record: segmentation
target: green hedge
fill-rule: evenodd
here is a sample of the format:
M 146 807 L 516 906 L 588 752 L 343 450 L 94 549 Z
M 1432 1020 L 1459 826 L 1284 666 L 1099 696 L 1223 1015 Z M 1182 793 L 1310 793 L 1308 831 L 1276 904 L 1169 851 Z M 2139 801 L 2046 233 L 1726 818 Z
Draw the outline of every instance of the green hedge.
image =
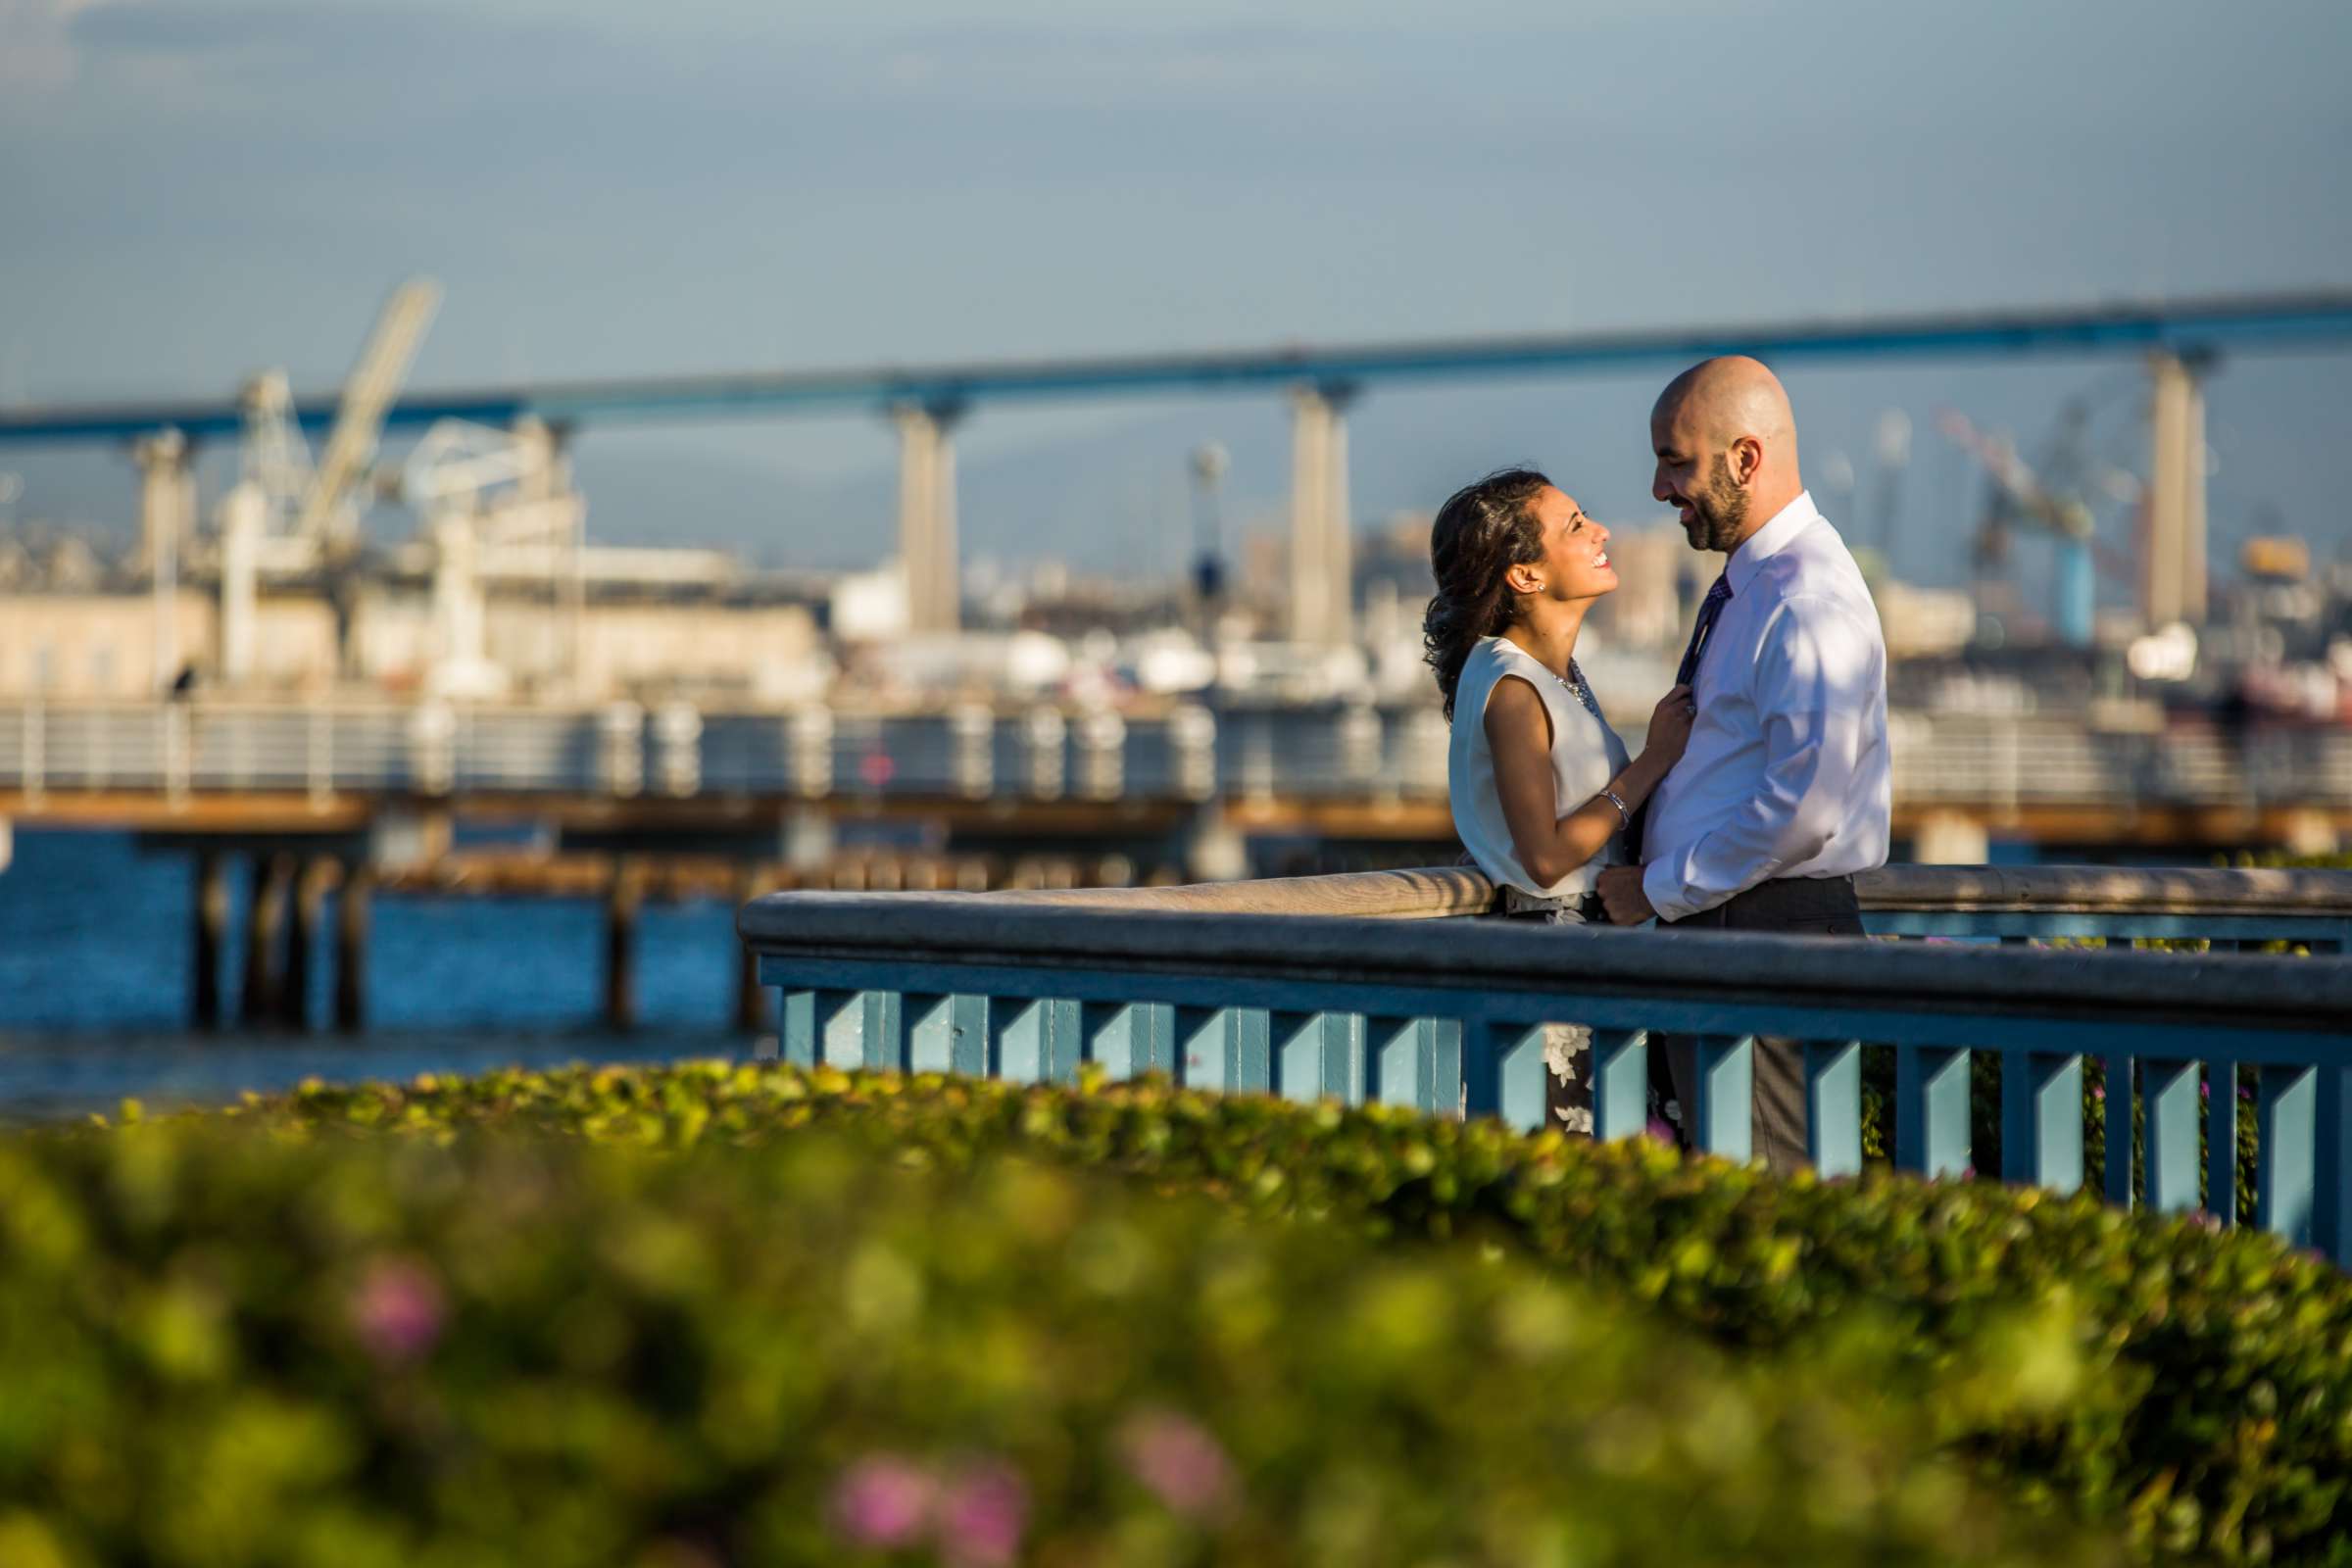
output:
M 1862 1313 L 1799 1360 L 1732 1354 L 1642 1312 L 1476 1249 L 1378 1246 L 1353 1226 L 1283 1226 L 1200 1197 L 1206 1186 L 1271 1199 L 1281 1161 L 1322 1152 L 1330 1200 L 1383 1187 L 1399 1224 L 1473 1213 L 1500 1144 L 1387 1117 L 1353 1121 L 1154 1093 L 1075 1097 L 711 1069 L 305 1095 L 291 1110 L 0 1140 L 0 1560 L 15 1568 L 95 1564 L 630 1565 L 670 1568 L 783 1562 L 1683 1564 L 2097 1563 L 2114 1556 L 2091 1538 L 2016 1514 L 1936 1454 L 1920 1409 L 1880 1393 L 1894 1325 Z M 2089 1376 L 2075 1313 L 2057 1301 L 1946 1326 L 1943 1349 L 1963 1371 L 1941 1391 L 1980 1422 L 2034 1427 Z M 1012 1142 L 1156 1170 L 1185 1198 L 1038 1162 L 974 1156 Z M 919 1130 L 914 1159 L 881 1157 L 864 1132 Z M 1716 1274 L 1688 1239 L 1660 1261 L 1688 1282 Z M 593 1139 L 464 1127 L 476 1120 L 579 1127 Z M 842 1129 L 731 1149 L 816 1118 Z M 1375 1171 L 1418 1169 L 1425 1204 Z M 432 1137 L 349 1135 L 387 1122 Z
M 1386 1237 L 1479 1240 L 1535 1255 L 1570 1278 L 1599 1282 L 1727 1346 L 1781 1352 L 1800 1365 L 1859 1317 L 1890 1336 L 1888 1375 L 1916 1393 L 1935 1441 L 1971 1460 L 2030 1506 L 2122 1524 L 2142 1554 L 2195 1554 L 2232 1561 L 2352 1559 L 2352 1282 L 2262 1234 L 2159 1219 L 1986 1182 L 1927 1184 L 1876 1169 L 1853 1183 L 1785 1180 L 1639 1144 L 1601 1148 L 1554 1135 L 1521 1139 L 1494 1124 L 1437 1121 L 1381 1107 L 1352 1110 L 1184 1093 L 1153 1083 L 1071 1092 L 957 1080 L 709 1064 L 662 1072 L 601 1070 L 308 1093 L 246 1112 L 271 1126 L 446 1129 L 478 1124 L 562 1130 L 627 1145 L 762 1144 L 808 1126 L 838 1129 L 906 1161 L 959 1172 L 1004 1151 L 1128 1173 L 1163 1190 L 1211 1195 L 1246 1209 Z M 2058 1409 L 2031 1414 L 1982 1405 L 1964 1393 L 1997 1325 L 2050 1310 L 2072 1315 L 2084 1373 Z

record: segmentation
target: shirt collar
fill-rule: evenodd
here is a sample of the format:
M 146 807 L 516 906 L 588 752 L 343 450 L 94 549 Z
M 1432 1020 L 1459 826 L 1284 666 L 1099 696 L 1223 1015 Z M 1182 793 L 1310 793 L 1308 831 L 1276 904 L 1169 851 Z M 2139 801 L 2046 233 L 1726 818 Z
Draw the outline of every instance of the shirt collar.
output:
M 1808 490 L 1802 492 L 1733 552 L 1724 571 L 1735 596 L 1745 592 L 1766 560 L 1788 545 L 1820 515 Z

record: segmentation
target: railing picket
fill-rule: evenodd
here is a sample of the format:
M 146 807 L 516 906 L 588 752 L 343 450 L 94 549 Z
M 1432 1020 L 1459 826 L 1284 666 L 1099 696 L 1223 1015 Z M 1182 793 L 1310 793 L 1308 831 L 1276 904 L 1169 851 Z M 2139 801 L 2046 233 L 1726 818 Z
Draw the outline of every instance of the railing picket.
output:
M 1089 1059 L 1102 1065 L 1112 1079 L 1130 1079 L 1154 1071 L 1173 1075 L 1175 1064 L 1175 1008 L 1168 1004 L 1088 1004 L 1083 1007 L 1081 1024 Z
M 2256 1224 L 2298 1248 L 2313 1246 L 2316 1185 L 2315 1143 L 2319 1068 L 2267 1065 L 2260 1070 L 2258 1091 Z
M 786 991 L 782 1009 L 781 1054 L 785 1060 L 802 1067 L 883 1068 L 898 1065 L 902 997 L 896 992 L 815 989 Z
M 1970 1052 L 1964 1048 L 1897 1047 L 1895 1166 L 1933 1179 L 1966 1174 L 1970 1167 Z
M 2134 1198 L 2132 1179 L 2133 1108 L 2133 1057 L 2119 1052 L 2103 1055 L 2104 1177 L 2105 1198 L 2109 1203 L 2129 1209 Z
M 779 1053 L 781 1059 L 795 1066 L 807 1068 L 816 1064 L 819 1039 L 815 1019 L 816 991 L 802 989 L 787 989 L 783 994 L 779 1022 Z
M 2010 1052 L 2001 1056 L 2001 1108 L 2002 1179 L 2006 1182 L 2032 1184 L 2071 1195 L 2082 1184 L 2084 1135 L 2082 1105 L 2083 1058 L 2079 1054 Z
M 1862 1168 L 1861 1099 L 1861 1044 L 1857 1041 L 1807 1041 L 1804 1046 L 1808 1141 L 1808 1156 L 1820 1176 L 1831 1177 L 1858 1174 Z
M 1180 1081 L 1187 1087 L 1224 1091 L 1263 1093 L 1269 1088 L 1269 1013 L 1262 1008 L 1182 1006 L 1176 1009 L 1176 1053 Z
M 1365 1024 L 1360 1014 L 1337 1012 L 1302 1013 L 1278 1012 L 1271 1015 L 1275 1093 L 1288 1100 L 1306 1103 L 1326 1097 L 1352 1102 L 1357 1095 L 1354 1067 Z
M 1465 1114 L 1466 1089 L 1464 1074 L 1465 1053 L 1465 1026 L 1461 1020 L 1453 1018 L 1431 1019 L 1429 1093 L 1431 1097 L 1426 1108 L 1439 1115 L 1459 1119 Z
M 2216 1061 L 2208 1064 L 2205 1114 L 2208 1156 L 2205 1210 L 2227 1225 L 2238 1221 L 2236 1196 L 2237 1137 L 2237 1068 L 2233 1062 Z
M 1434 1106 L 1436 1098 L 1432 1082 L 1435 1068 L 1437 1036 L 1450 1021 L 1441 1019 L 1378 1017 L 1367 1019 L 1366 1082 L 1364 1092 L 1365 1101 L 1426 1110 Z
M 1548 1069 L 1545 1059 L 1545 1025 L 1491 1024 L 1480 1030 L 1478 1048 L 1466 1061 L 1463 1106 L 1466 1116 L 1495 1116 L 1522 1132 L 1534 1132 L 1544 1127 Z
M 1231 1037 L 1232 1053 L 1228 1088 L 1236 1092 L 1251 1094 L 1270 1094 L 1272 1089 L 1272 1064 L 1270 1012 L 1262 1008 L 1237 1008 Z
M 1605 1142 L 1640 1136 L 1647 1131 L 1647 1031 L 1594 1030 L 1592 1046 L 1592 1089 L 1593 1138 Z
M 2340 1266 L 2352 1267 L 2352 1069 L 2329 1066 L 2318 1068 L 2316 1089 L 2314 1243 Z
M 902 1001 L 907 1071 L 988 1075 L 992 1000 L 982 994 L 908 996 Z
M 2195 1210 L 2198 1200 L 2198 1164 L 2197 1155 L 2199 1064 L 2190 1060 L 2151 1059 L 2144 1063 L 2144 1197 L 2148 1206 L 2162 1213 Z
M 1742 1161 L 1751 1156 L 1753 1116 L 1753 1036 L 1701 1035 L 1695 1041 L 1695 1104 L 1692 1108 L 1695 1147 L 1701 1152 Z
M 1325 1095 L 1352 1105 L 1361 1105 L 1366 1099 L 1369 1077 L 1369 1038 L 1371 1020 L 1361 1013 L 1348 1013 L 1348 1026 L 1341 1054 L 1337 1060 L 1327 1054 L 1326 1058 L 1327 1081 Z M 1328 1076 L 1336 1069 L 1338 1075 L 1336 1082 Z
M 996 999 L 991 1005 L 990 1029 L 994 1075 L 1012 1083 L 1075 1082 L 1081 1054 L 1081 1017 L 1078 1003 L 1052 999 L 1024 1000 Z

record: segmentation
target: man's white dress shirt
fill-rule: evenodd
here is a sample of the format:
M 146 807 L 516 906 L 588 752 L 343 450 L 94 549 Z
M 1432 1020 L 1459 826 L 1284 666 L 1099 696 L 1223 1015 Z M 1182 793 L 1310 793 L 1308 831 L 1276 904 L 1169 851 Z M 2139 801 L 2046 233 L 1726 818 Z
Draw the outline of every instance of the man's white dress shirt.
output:
M 1643 893 L 1662 920 L 1678 919 L 1716 906 L 1750 887 L 1774 878 L 1827 878 L 1881 866 L 1889 847 L 1890 787 L 1886 710 L 1886 660 L 1881 625 L 1862 576 L 1837 530 L 1821 515 L 1808 493 L 1801 494 L 1731 554 L 1725 571 L 1732 593 L 1707 640 L 1693 681 L 1698 713 L 1685 755 L 1652 795 L 1644 836 Z

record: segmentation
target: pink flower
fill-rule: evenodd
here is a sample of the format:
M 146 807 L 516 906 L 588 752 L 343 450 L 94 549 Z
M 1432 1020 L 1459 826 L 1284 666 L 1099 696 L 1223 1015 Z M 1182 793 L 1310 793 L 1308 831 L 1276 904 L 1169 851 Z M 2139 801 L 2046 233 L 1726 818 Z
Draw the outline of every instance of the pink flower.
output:
M 1675 1129 L 1671 1123 L 1659 1117 L 1652 1117 L 1647 1120 L 1645 1131 L 1649 1139 L 1670 1148 L 1679 1146 L 1679 1139 Z
M 349 1310 L 353 1329 L 368 1353 L 381 1362 L 408 1362 L 424 1356 L 438 1340 L 445 1324 L 444 1295 L 437 1276 L 422 1262 L 402 1258 L 380 1258 L 371 1263 L 352 1296 Z
M 936 1524 L 938 1541 L 946 1561 L 957 1568 L 997 1568 L 1015 1559 L 1025 1530 L 1028 1507 L 1027 1488 L 1020 1475 L 1003 1461 L 990 1460 L 971 1465 L 954 1476 L 938 1505 Z
M 1187 1518 L 1201 1519 L 1223 1513 L 1237 1490 L 1230 1458 L 1212 1435 L 1189 1418 L 1167 1411 L 1150 1410 L 1137 1413 L 1120 1429 L 1119 1444 L 1125 1463 L 1138 1480 L 1172 1511 Z
M 931 1516 L 936 1500 L 937 1486 L 927 1471 L 909 1461 L 886 1453 L 861 1459 L 838 1480 L 831 1501 L 831 1518 L 840 1537 L 860 1547 L 887 1550 L 905 1547 L 919 1538 Z

